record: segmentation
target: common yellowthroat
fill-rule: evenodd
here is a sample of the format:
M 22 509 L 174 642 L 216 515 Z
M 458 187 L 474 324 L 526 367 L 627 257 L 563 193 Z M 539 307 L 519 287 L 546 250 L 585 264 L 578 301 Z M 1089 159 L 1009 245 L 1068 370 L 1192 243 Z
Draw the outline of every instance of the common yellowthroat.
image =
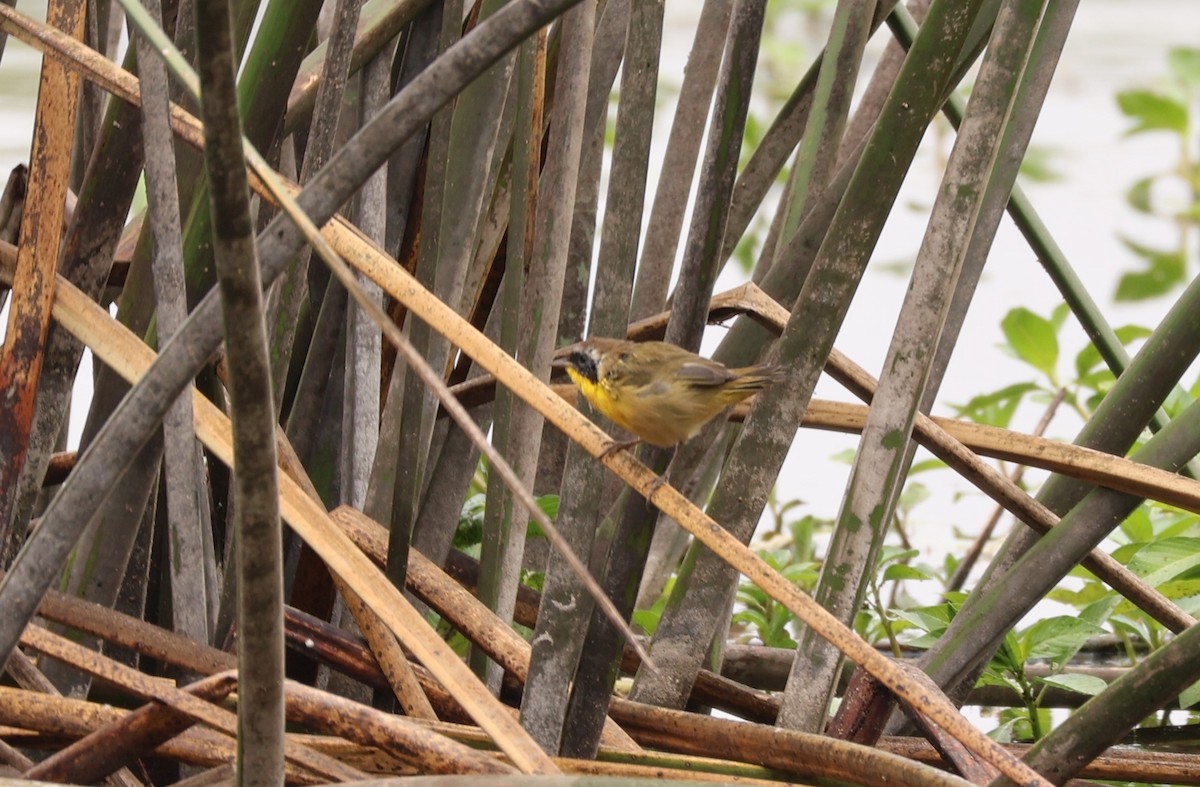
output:
M 728 407 L 744 400 L 765 387 L 784 378 L 783 370 L 778 366 L 764 365 L 733 369 L 669 343 L 653 341 L 639 343 L 593 336 L 568 355 L 567 373 L 586 399 L 599 411 L 619 426 L 635 435 L 638 439 L 612 444 L 602 456 L 630 447 L 642 441 L 661 447 L 677 446 L 691 438 L 705 424 Z M 654 485 L 651 492 L 661 486 L 670 470 L 671 464 Z

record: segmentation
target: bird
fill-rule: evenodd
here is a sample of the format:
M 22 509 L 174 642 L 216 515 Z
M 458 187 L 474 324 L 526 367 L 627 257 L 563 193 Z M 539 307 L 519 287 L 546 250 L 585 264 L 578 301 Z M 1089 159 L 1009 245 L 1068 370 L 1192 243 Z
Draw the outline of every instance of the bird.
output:
M 591 337 L 572 350 L 567 357 L 566 372 L 583 396 L 602 414 L 636 438 L 628 441 L 616 441 L 605 449 L 600 458 L 645 442 L 664 448 L 675 447 L 675 452 L 665 471 L 651 486 L 648 495 L 652 495 L 665 481 L 682 445 L 718 414 L 785 377 L 782 366 L 760 365 L 733 369 L 672 344 L 660 341 L 635 342 L 603 337 Z

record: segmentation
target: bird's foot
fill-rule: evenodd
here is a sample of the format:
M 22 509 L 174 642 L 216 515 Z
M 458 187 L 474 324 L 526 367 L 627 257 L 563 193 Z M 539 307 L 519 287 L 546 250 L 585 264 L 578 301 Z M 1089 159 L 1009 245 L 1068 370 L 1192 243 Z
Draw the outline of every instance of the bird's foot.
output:
M 658 476 L 650 483 L 644 498 L 648 501 L 667 483 L 667 477 L 665 473 Z
M 634 439 L 625 441 L 614 441 L 604 449 L 598 457 L 600 459 L 604 459 L 619 451 L 631 448 L 641 443 L 640 439 Z
M 680 446 L 676 446 L 671 458 L 663 472 L 650 484 L 645 497 L 648 502 L 660 488 L 666 484 L 670 475 L 675 462 L 679 455 L 680 451 Z

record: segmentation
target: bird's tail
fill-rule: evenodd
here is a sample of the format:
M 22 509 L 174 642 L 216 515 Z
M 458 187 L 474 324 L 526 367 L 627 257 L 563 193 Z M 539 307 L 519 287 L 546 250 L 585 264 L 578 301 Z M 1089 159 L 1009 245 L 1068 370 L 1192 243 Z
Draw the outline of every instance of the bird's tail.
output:
M 725 385 L 725 393 L 731 403 L 739 402 L 772 384 L 783 381 L 788 376 L 785 367 L 774 365 L 758 365 L 733 370 L 734 377 Z

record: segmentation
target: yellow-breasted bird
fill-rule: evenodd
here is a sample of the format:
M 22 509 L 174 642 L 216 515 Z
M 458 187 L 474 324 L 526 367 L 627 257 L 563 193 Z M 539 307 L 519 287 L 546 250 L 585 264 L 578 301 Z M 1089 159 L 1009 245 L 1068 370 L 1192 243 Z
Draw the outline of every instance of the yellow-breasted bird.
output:
M 613 444 L 604 452 L 605 456 L 643 441 L 662 447 L 678 446 L 692 437 L 705 424 L 727 408 L 742 401 L 785 376 L 782 367 L 766 365 L 732 369 L 672 344 L 656 341 L 638 343 L 593 336 L 571 352 L 567 360 L 567 373 L 586 399 L 599 411 L 619 426 L 635 435 L 637 439 Z M 663 483 L 678 453 L 678 448 L 667 469 L 654 484 L 651 493 Z

